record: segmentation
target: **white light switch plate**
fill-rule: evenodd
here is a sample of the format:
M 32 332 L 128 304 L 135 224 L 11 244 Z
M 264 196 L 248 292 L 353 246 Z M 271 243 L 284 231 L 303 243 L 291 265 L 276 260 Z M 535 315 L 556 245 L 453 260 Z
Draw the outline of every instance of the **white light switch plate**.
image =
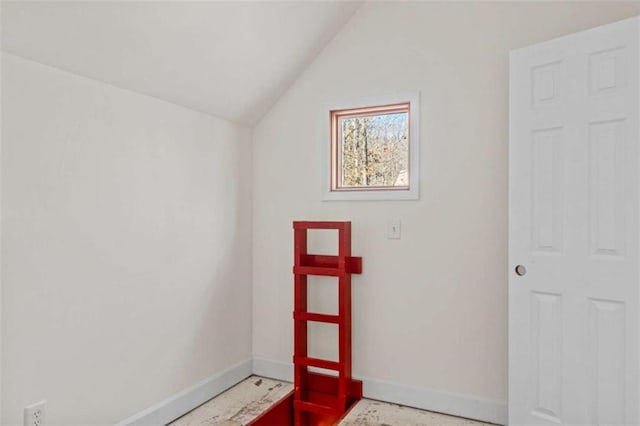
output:
M 388 225 L 387 236 L 388 239 L 401 239 L 401 221 L 398 219 L 390 221 L 389 221 Z

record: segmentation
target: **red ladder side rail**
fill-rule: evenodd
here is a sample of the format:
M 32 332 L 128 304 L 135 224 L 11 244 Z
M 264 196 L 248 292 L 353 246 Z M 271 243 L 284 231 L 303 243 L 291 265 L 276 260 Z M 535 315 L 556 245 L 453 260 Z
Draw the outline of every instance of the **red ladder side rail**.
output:
M 307 312 L 307 275 L 297 274 L 294 275 L 294 312 Z M 307 340 L 308 334 L 307 321 L 294 321 L 294 360 L 299 357 L 307 357 Z M 294 265 L 301 265 L 302 256 L 306 256 L 308 242 L 306 229 L 294 229 Z M 302 401 L 306 395 L 304 391 L 305 387 L 306 371 L 306 367 L 294 362 L 294 401 Z M 294 408 L 294 425 L 303 425 L 305 418 L 300 410 Z
M 338 333 L 339 339 L 339 363 L 342 369 L 339 374 L 338 379 L 339 386 L 338 393 L 338 408 L 343 410 L 347 408 L 349 383 L 351 379 L 351 274 L 344 274 L 339 277 L 339 290 L 338 305 L 339 329 Z M 338 253 L 339 269 L 343 271 L 347 270 L 347 259 L 351 257 L 351 223 L 347 221 L 339 232 L 338 245 L 339 243 Z
M 352 404 L 362 397 L 362 383 L 352 379 L 351 356 L 351 274 L 362 272 L 362 258 L 351 256 L 351 222 L 294 222 L 294 315 L 294 402 L 294 425 L 300 426 L 336 423 Z M 338 315 L 319 314 L 307 311 L 307 275 L 334 276 L 338 278 Z M 307 325 L 308 321 L 338 324 L 338 362 L 307 357 L 308 340 Z M 308 254 L 307 233 L 308 229 L 333 229 L 338 231 L 338 256 Z M 308 370 L 309 366 L 338 371 L 337 377 L 314 373 Z

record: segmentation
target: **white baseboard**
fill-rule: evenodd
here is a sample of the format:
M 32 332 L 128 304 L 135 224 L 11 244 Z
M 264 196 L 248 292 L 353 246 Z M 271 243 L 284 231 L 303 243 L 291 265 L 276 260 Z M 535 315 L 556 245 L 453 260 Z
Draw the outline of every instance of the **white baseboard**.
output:
M 437 412 L 502 425 L 506 425 L 508 421 L 506 402 L 486 399 L 474 396 L 449 392 L 414 386 L 389 382 L 363 377 L 355 377 L 363 382 L 363 392 L 365 397 L 369 398 Z
M 281 362 L 258 358 L 253 358 L 253 374 L 264 377 L 284 381 L 293 382 L 293 365 Z
M 233 366 L 200 382 L 189 388 L 182 391 L 175 395 L 168 398 L 163 401 L 140 412 L 116 424 L 116 426 L 154 426 L 165 425 L 190 411 L 248 377 L 252 375 L 252 360 L 250 359 Z
M 359 376 L 354 377 L 363 381 L 363 392 L 365 397 L 382 401 L 468 418 L 501 425 L 506 425 L 508 421 L 506 402 L 485 399 L 473 396 L 390 382 Z M 292 364 L 258 358 L 253 359 L 253 374 L 285 381 L 292 381 L 293 373 L 293 368 Z

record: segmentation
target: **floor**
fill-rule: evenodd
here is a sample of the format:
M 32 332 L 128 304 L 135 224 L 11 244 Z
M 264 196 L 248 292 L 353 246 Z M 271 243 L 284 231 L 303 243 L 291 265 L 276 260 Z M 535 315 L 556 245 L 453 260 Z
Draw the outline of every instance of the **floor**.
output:
M 236 426 L 245 425 L 254 419 L 274 403 L 291 391 L 294 386 L 290 383 L 254 376 L 248 378 L 216 397 L 171 423 L 170 426 Z
M 235 426 L 246 425 L 275 402 L 292 390 L 292 384 L 256 376 L 252 376 L 213 399 L 173 422 L 170 426 Z M 373 400 L 363 399 L 353 408 L 340 424 L 340 426 L 482 426 L 488 424 L 475 421 Z

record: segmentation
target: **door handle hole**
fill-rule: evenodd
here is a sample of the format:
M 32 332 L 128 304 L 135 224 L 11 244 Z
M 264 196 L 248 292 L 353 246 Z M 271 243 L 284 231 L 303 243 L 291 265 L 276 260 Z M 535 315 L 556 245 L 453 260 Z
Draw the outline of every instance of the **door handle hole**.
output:
M 519 276 L 523 276 L 527 273 L 526 268 L 524 265 L 517 265 L 515 268 L 515 273 Z

